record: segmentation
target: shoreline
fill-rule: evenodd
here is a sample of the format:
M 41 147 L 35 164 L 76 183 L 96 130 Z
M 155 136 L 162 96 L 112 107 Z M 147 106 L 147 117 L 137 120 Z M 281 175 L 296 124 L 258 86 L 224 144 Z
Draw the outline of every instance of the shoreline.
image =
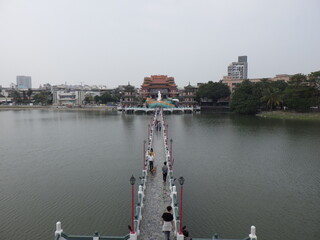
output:
M 117 112 L 117 107 L 115 106 L 110 106 L 88 107 L 71 107 L 51 106 L 53 105 L 47 106 L 10 106 L 6 105 L 4 106 L 0 105 L 0 111 L 5 111 L 12 110 L 16 111 L 23 110 L 37 110 L 60 111 L 106 111 Z M 274 111 L 268 112 L 267 111 L 256 114 L 257 117 L 271 119 L 294 120 L 320 121 L 320 112 L 305 113 L 301 113 L 286 111 Z
M 0 111 L 11 110 L 45 110 L 64 111 L 117 111 L 117 107 L 113 106 L 92 107 L 71 107 L 51 106 L 11 106 L 5 105 L 7 106 L 0 106 Z
M 262 112 L 258 114 L 256 114 L 256 116 L 264 118 L 274 119 L 293 120 L 307 120 L 320 121 L 320 112 L 305 113 L 301 113 L 286 111 L 273 111 L 269 112 Z

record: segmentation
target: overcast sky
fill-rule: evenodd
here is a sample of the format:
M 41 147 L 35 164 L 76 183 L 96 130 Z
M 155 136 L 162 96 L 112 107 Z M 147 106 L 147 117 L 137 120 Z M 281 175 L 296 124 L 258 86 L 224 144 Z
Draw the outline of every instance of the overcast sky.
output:
M 11 82 L 16 83 L 16 75 L 31 75 L 33 88 L 45 83 L 58 84 L 89 84 L 106 85 L 110 88 L 129 83 L 139 88 L 146 76 L 161 74 L 174 77 L 180 88 L 190 83 L 194 86 L 197 82 L 218 81 L 227 73 L 227 66 L 241 55 L 247 55 L 249 68 L 248 73 L 249 78 L 270 77 L 283 73 L 291 74 L 300 73 L 306 74 L 320 69 L 320 0 L 0 0 L 0 85 L 7 88 Z

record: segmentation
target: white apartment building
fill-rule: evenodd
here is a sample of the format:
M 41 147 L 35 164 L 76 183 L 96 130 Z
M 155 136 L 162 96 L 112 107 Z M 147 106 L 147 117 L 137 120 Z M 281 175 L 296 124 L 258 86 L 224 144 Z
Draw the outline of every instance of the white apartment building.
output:
M 228 67 L 228 76 L 232 77 L 235 79 L 247 79 L 248 77 L 248 69 L 247 56 L 239 56 L 238 58 L 238 62 L 232 62 Z
M 83 103 L 85 96 L 85 92 L 76 90 L 74 91 L 59 90 L 53 92 L 53 104 L 56 105 L 80 105 Z

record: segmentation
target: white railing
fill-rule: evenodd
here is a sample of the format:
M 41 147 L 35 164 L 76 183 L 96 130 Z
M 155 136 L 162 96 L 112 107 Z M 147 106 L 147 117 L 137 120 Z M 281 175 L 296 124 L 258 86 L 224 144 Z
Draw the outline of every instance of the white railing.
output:
M 147 148 L 145 149 L 144 156 L 144 163 L 142 171 L 142 175 L 140 183 L 138 190 L 138 200 L 135 209 L 134 226 L 130 226 L 133 227 L 134 231 L 130 233 L 130 240 L 137 240 L 137 238 L 140 234 L 140 223 L 142 219 L 142 208 L 144 207 L 143 203 L 145 195 L 146 184 L 147 180 L 147 162 L 146 160 L 151 149 L 153 144 L 153 139 L 155 123 L 157 118 L 157 116 L 156 111 L 148 127 L 148 133 Z
M 169 166 L 169 183 L 171 194 L 170 192 L 171 202 L 171 206 L 173 210 L 174 224 L 174 230 L 175 228 L 174 235 L 176 236 L 177 240 L 183 240 L 184 236 L 178 232 L 180 221 L 179 216 L 178 201 L 176 187 L 174 184 L 173 171 L 173 166 L 172 145 L 171 139 L 170 142 L 170 146 L 169 148 L 168 131 L 168 126 L 166 123 L 162 109 L 160 114 L 162 129 L 165 151 L 166 160 Z
M 128 112 L 155 112 L 157 108 L 153 108 L 139 107 L 117 107 L 118 112 L 119 111 Z M 198 111 L 201 109 L 198 107 L 180 107 L 176 108 L 163 108 L 163 111 L 168 112 L 191 112 Z

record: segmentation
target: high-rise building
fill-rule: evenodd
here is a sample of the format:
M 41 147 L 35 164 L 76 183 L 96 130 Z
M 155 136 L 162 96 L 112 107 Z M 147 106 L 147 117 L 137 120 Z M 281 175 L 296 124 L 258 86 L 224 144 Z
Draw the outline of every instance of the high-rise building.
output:
M 31 80 L 31 76 L 18 76 L 16 77 L 17 83 L 17 88 L 20 89 L 28 89 L 32 87 Z
M 248 69 L 247 56 L 239 56 L 238 58 L 238 62 L 232 62 L 228 67 L 228 76 L 230 76 L 234 78 L 235 79 L 247 79 L 248 77 Z

